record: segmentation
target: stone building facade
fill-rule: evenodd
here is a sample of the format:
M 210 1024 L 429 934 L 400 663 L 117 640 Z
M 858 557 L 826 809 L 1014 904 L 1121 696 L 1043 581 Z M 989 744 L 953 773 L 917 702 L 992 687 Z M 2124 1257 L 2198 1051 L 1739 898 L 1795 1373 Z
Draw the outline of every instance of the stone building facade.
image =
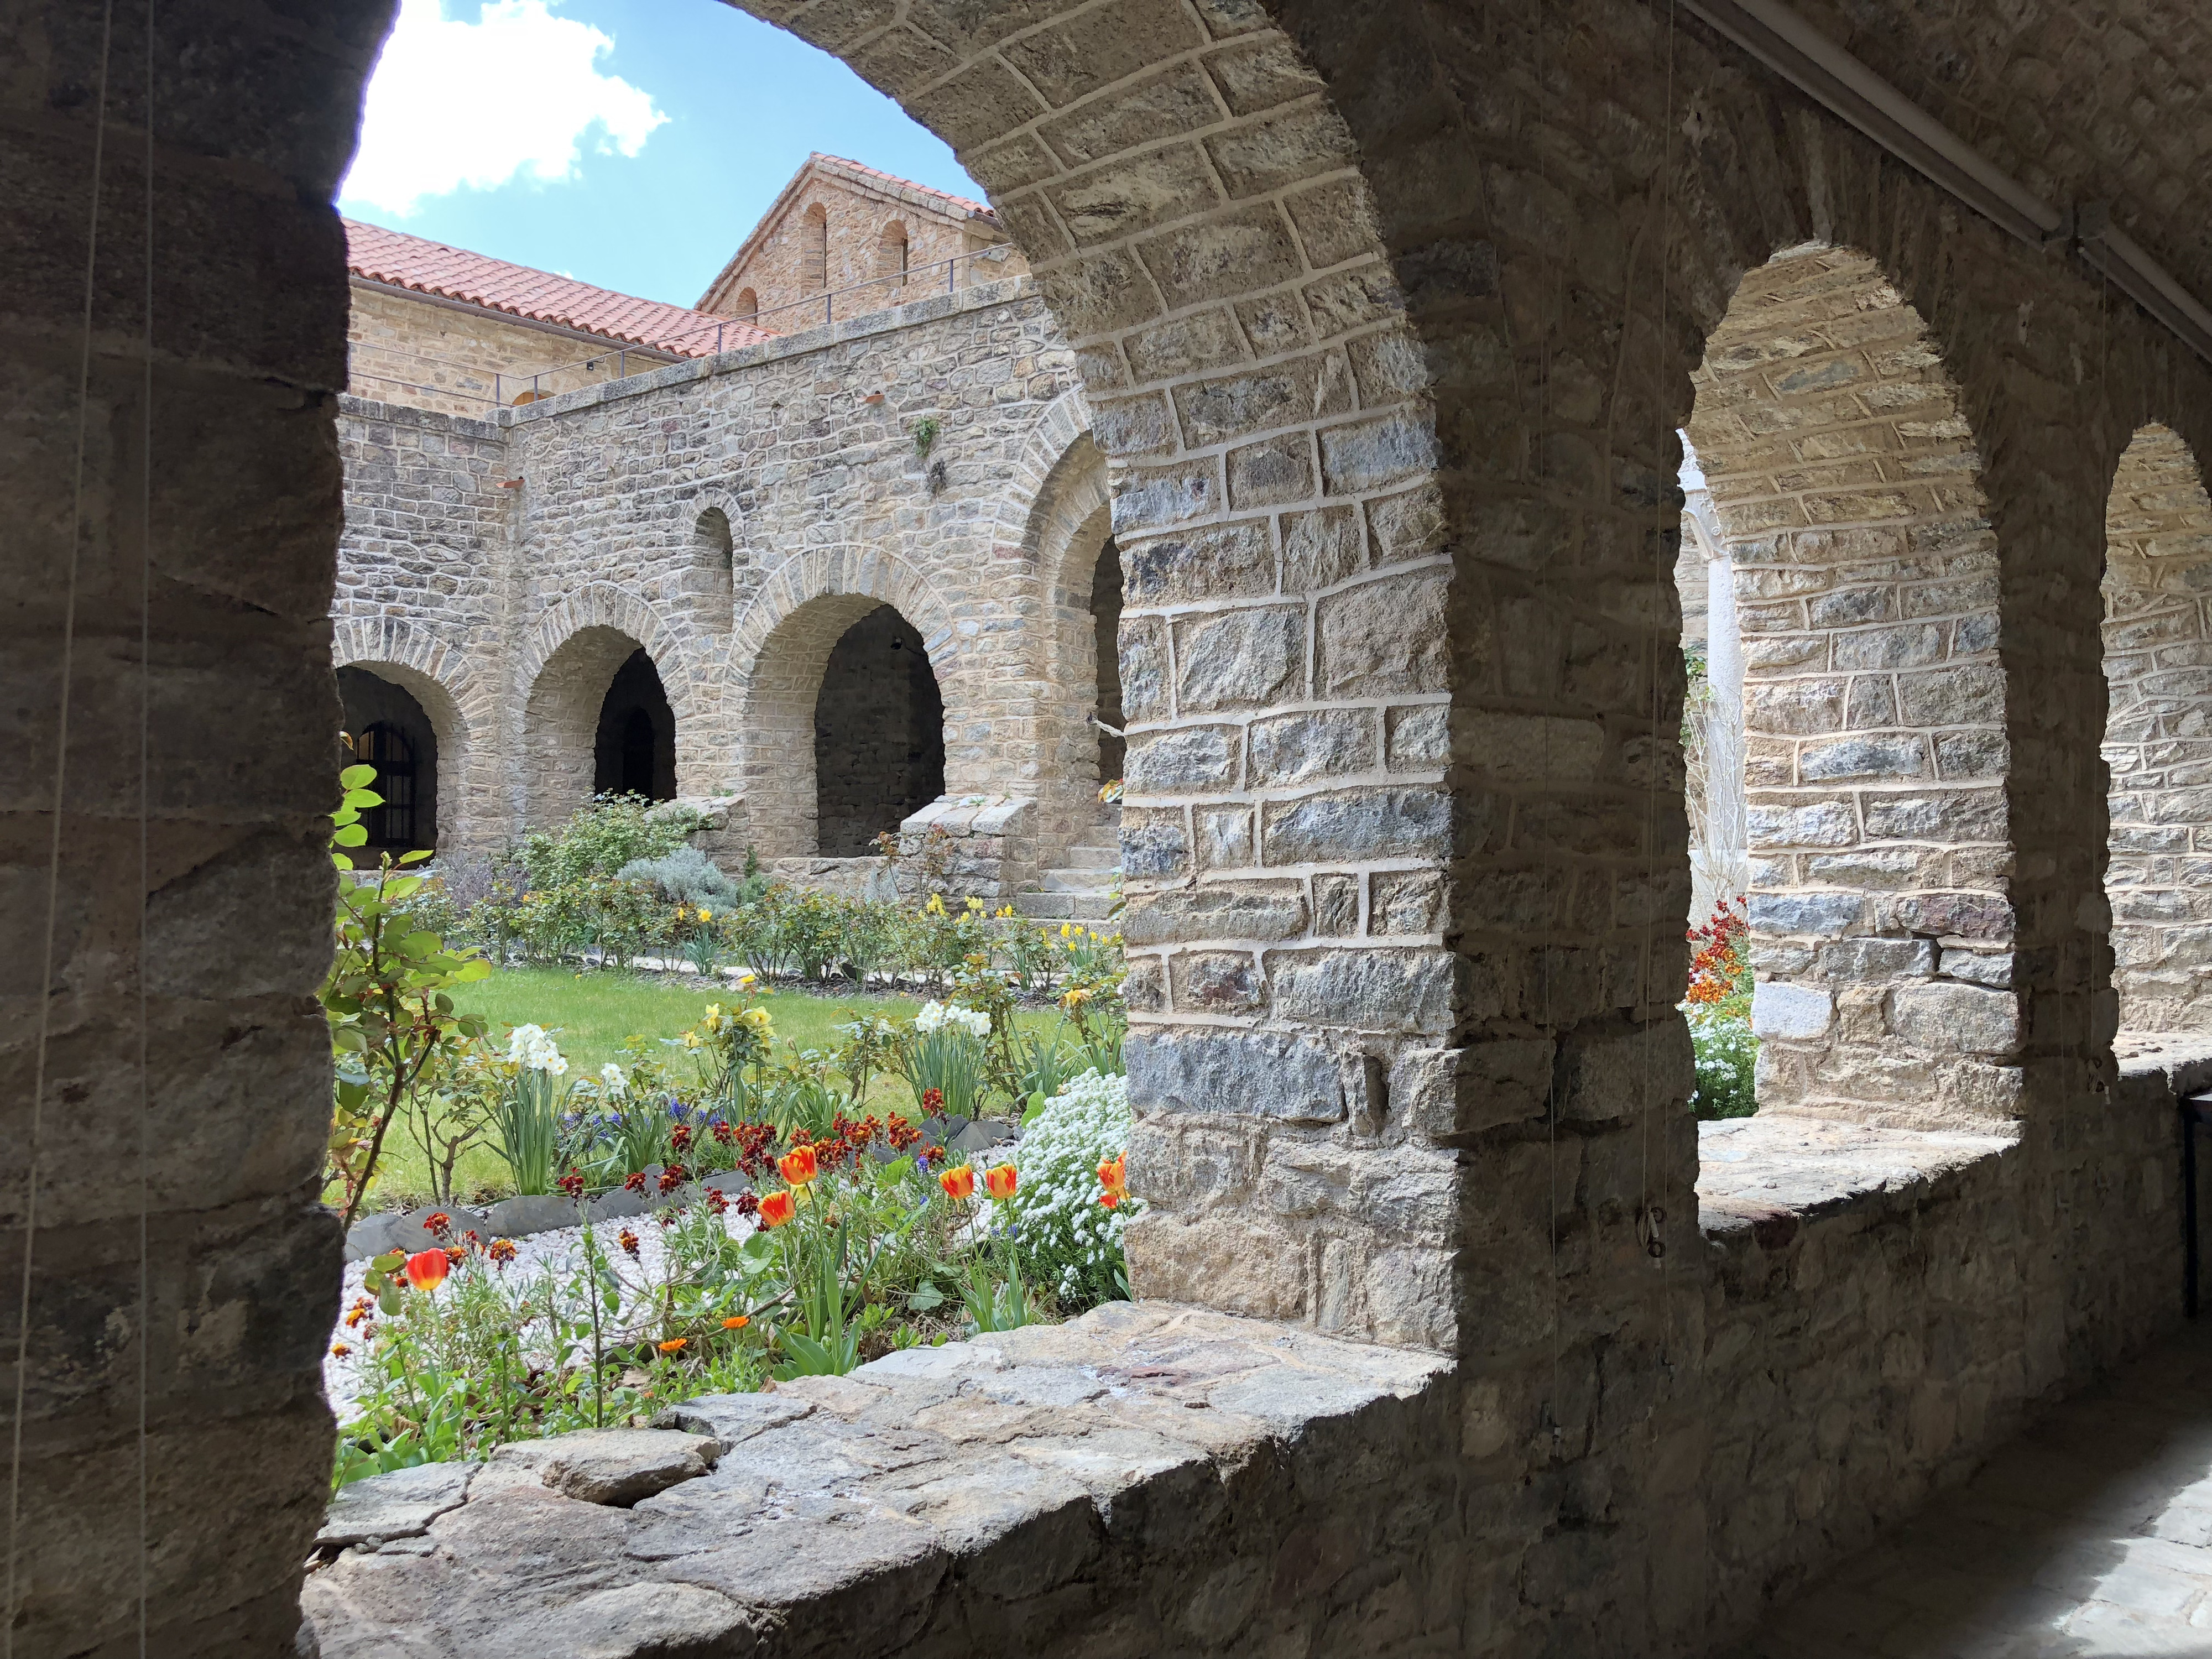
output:
M 921 185 L 854 161 L 816 152 L 786 185 L 699 302 L 699 310 L 787 333 L 975 284 L 1027 274 L 1028 266 L 988 204 Z
M 1036 289 L 988 303 L 1050 308 L 1116 486 L 1089 512 L 1073 401 L 1023 523 L 1117 544 L 1134 972 L 1132 1308 L 803 1385 L 714 1427 L 726 1464 L 650 1510 L 497 1482 L 392 1550 L 349 1552 L 306 1581 L 320 1651 L 883 1652 L 1440 1651 L 1606 1658 L 1707 1653 L 2012 1431 L 2179 1320 L 2179 1098 L 2207 1079 L 2177 1042 L 2146 1059 L 2118 1048 L 2106 720 L 2110 538 L 2192 535 L 2190 488 L 2115 489 L 2136 445 L 2212 453 L 2212 373 L 2188 336 L 2097 275 L 2099 213 L 2037 235 L 1961 201 L 1705 21 L 1720 4 L 1122 0 L 992 9 L 757 0 L 750 9 L 839 55 L 953 144 L 1033 264 Z M 325 1128 L 328 1037 L 309 995 L 326 960 L 339 421 L 383 445 L 388 414 L 340 410 L 346 278 L 330 194 L 388 6 L 296 12 L 163 10 L 159 52 L 121 7 L 112 84 L 83 7 L 35 4 L 6 129 L 21 276 L 2 338 L 31 465 L 12 475 L 23 749 L 9 808 L 8 1144 L 30 1150 L 0 1217 L 25 1328 L 14 1629 L 28 1651 L 288 1651 L 331 1452 L 318 1362 L 339 1285 L 337 1225 L 309 1200 Z M 2171 0 L 1977 9 L 1814 0 L 1792 16 L 2040 204 L 2100 205 L 2185 294 L 2212 295 L 2203 9 Z M 1741 574 L 1759 943 L 1797 1009 L 1777 1043 L 1786 1109 L 1701 1133 L 1686 1113 L 1676 462 L 1690 431 Z M 680 449 L 743 376 L 690 362 L 470 428 L 445 415 L 390 422 L 391 466 L 419 447 L 491 482 L 452 522 L 492 535 L 508 477 L 580 532 L 625 490 L 569 433 L 665 412 L 639 440 Z M 2188 616 L 2114 662 L 2144 759 L 2149 890 L 2183 890 L 2193 845 Z M 730 637 L 830 652 L 895 574 L 836 543 L 782 565 Z M 548 599 L 522 660 L 563 659 L 535 731 L 562 732 L 586 675 L 653 618 L 594 586 Z M 160 219 L 152 353 L 134 245 L 86 262 L 86 180 L 109 228 L 143 222 L 137 143 L 99 146 L 100 120 L 139 121 L 151 61 L 160 177 L 191 210 Z M 683 552 L 715 500 L 623 523 L 668 608 L 716 603 Z M 1093 638 L 1084 584 L 1037 585 L 1050 636 Z M 767 489 L 842 488 L 799 431 Z M 469 601 L 495 629 L 534 574 L 514 568 Z M 747 687 L 745 708 L 787 720 L 802 672 Z M 793 420 L 843 417 L 781 367 Z M 340 647 L 398 623 L 356 611 Z
M 866 877 L 823 860 L 863 858 L 877 835 L 988 805 L 994 849 L 962 884 L 991 897 L 1015 896 L 1060 844 L 1097 820 L 1099 683 L 1093 580 L 1108 531 L 1104 460 L 1092 442 L 1072 358 L 1028 278 L 1015 276 L 472 418 L 349 398 L 339 416 L 349 506 L 336 608 L 337 662 L 409 690 L 435 733 L 441 813 L 424 844 L 484 854 L 563 817 L 608 782 L 601 729 L 617 677 L 642 652 L 665 698 L 648 714 L 673 757 L 664 793 L 711 802 L 721 847 L 833 884 Z

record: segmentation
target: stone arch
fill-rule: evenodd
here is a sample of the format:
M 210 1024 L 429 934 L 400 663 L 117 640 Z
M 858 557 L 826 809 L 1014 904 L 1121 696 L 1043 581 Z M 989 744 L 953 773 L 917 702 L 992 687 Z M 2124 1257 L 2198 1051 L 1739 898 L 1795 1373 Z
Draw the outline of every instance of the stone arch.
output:
M 963 672 L 952 613 L 933 584 L 903 560 L 872 547 L 848 545 L 799 554 L 771 572 L 738 622 L 731 657 L 738 673 L 738 727 L 743 744 L 738 764 L 749 831 L 763 857 L 805 856 L 816 853 L 817 791 L 814 744 L 816 702 L 831 652 L 848 631 L 872 612 L 888 605 L 919 635 L 944 705 L 945 787 L 955 794 L 986 787 L 983 769 L 997 761 L 1000 746 L 980 735 L 962 743 L 955 735 L 963 725 L 975 726 L 970 676 Z
M 2012 988 L 2005 680 L 1998 653 L 1999 569 L 1977 444 L 1927 325 L 1871 257 L 1852 249 L 1813 245 L 1788 249 L 1746 275 L 1707 344 L 1688 432 L 1731 562 L 1743 648 L 1745 757 L 1761 1106 L 1909 1127 L 1956 1127 L 2009 1115 L 2017 1100 L 2020 1015 Z
M 2107 505 L 2103 635 L 2109 707 L 2103 752 L 2111 771 L 2107 869 L 2119 1028 L 2126 1032 L 2203 1031 L 2212 1025 L 2212 505 L 2199 463 L 2181 435 L 2154 422 L 2136 430 L 2116 467 Z
M 1106 460 L 1086 430 L 1067 442 L 1032 499 L 1021 546 L 1035 566 L 1042 613 L 1036 635 L 1039 660 L 1039 725 L 1045 749 L 1037 792 L 1046 811 L 1044 835 L 1055 842 L 1091 825 L 1098 815 L 1095 793 L 1102 739 L 1091 720 L 1098 712 L 1103 651 L 1109 649 L 1096 623 L 1094 576 L 1111 536 L 1112 507 Z M 1114 685 L 1118 714 L 1118 665 L 1109 664 Z M 1117 622 L 1121 601 L 1117 592 L 1113 612 Z
M 445 855 L 483 852 L 500 840 L 498 777 L 494 749 L 499 727 L 497 696 L 464 650 L 430 630 L 411 626 L 401 618 L 341 619 L 333 629 L 333 667 L 358 667 L 400 687 L 413 696 L 430 721 L 437 745 L 436 788 L 438 848 Z
M 702 623 L 716 633 L 726 630 L 734 622 L 740 520 L 733 505 L 716 497 L 687 502 L 690 512 L 685 562 L 684 589 Z
M 875 275 L 892 289 L 902 287 L 906 283 L 909 268 L 910 244 L 908 230 L 902 221 L 894 219 L 883 226 L 878 239 Z
M 592 794 L 595 735 L 600 706 L 615 674 L 636 650 L 645 650 L 658 672 L 675 723 L 675 788 L 679 795 L 711 796 L 726 793 L 730 772 L 702 666 L 672 629 L 644 600 L 610 584 L 594 583 L 550 606 L 532 630 L 518 665 L 517 681 L 523 692 L 522 775 L 517 781 L 519 817 L 535 828 L 564 817 Z
M 733 319 L 749 322 L 756 319 L 760 310 L 757 291 L 750 286 L 739 291 L 732 305 L 730 314 Z

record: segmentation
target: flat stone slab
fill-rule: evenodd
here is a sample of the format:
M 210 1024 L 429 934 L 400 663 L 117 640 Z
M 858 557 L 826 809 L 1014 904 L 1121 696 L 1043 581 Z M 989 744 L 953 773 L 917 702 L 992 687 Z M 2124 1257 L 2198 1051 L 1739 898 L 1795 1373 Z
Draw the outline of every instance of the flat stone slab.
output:
M 315 1541 L 319 1547 L 336 1547 L 422 1535 L 436 1516 L 461 1505 L 481 1462 L 467 1462 L 420 1465 L 356 1480 L 340 1489 L 328 1508 L 324 1525 Z
M 1789 1243 L 1801 1220 L 1890 1199 L 2007 1151 L 2014 1143 L 2009 1137 L 1870 1127 L 1834 1120 L 1765 1112 L 1752 1117 L 1699 1123 L 1699 1227 L 1716 1239 L 1748 1232 L 1770 1249 Z
M 1450 1361 L 1432 1354 L 1343 1342 L 1303 1329 L 1167 1304 L 1109 1304 L 1073 1321 L 897 1352 L 842 1376 L 797 1378 L 766 1394 L 701 1397 L 665 1409 L 643 1442 L 720 1448 L 712 1468 L 623 1508 L 579 1499 L 586 1472 L 615 1461 L 612 1431 L 501 1448 L 473 1480 L 465 1503 L 432 1521 L 422 1553 L 351 1550 L 308 1576 L 301 1600 L 322 1657 L 590 1654 L 597 1659 L 691 1653 L 988 1652 L 960 1621 L 966 1604 L 1040 1606 L 1090 1570 L 1108 1540 L 1158 1537 L 1170 1549 L 1176 1528 L 1221 1525 L 1223 1493 L 1286 1457 L 1311 1458 L 1318 1480 L 1340 1479 L 1347 1449 L 1371 1433 L 1392 1449 L 1407 1413 L 1457 1412 Z M 1177 1640 L 1132 1638 L 1137 1651 L 1179 1651 Z
M 519 1486 L 544 1488 L 583 1503 L 625 1508 L 682 1483 L 703 1477 L 713 1469 L 723 1448 L 715 1437 L 670 1430 L 621 1428 L 585 1431 L 546 1439 L 511 1443 L 495 1450 L 477 1479 L 483 1483 L 483 1495 Z

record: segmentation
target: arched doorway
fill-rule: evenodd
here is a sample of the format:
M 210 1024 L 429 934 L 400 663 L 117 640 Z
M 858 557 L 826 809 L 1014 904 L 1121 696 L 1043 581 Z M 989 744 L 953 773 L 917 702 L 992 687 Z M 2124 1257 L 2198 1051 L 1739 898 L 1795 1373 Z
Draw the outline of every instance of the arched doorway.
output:
M 867 613 L 840 635 L 825 664 L 813 711 L 817 850 L 823 857 L 856 857 L 872 853 L 875 837 L 941 796 L 945 787 L 944 704 L 921 635 L 892 605 L 882 605 Z
M 631 653 L 614 675 L 602 702 L 594 738 L 594 794 L 623 793 L 656 801 L 675 797 L 675 721 L 659 675 L 648 653 L 641 647 Z
M 369 836 L 356 860 L 372 866 L 381 854 L 434 849 L 437 844 L 439 746 L 434 726 L 422 704 L 410 691 L 363 668 L 348 665 L 337 670 L 348 744 L 343 763 L 373 765 L 378 775 L 373 786 L 386 803 L 365 814 L 362 821 Z

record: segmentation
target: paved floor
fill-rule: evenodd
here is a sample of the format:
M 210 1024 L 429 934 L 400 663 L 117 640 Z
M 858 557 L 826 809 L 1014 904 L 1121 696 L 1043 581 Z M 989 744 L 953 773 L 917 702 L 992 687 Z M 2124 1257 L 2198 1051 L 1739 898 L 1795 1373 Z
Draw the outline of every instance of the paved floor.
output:
M 1735 1659 L 2212 1659 L 2212 1312 L 2102 1387 L 2056 1410 L 1996 1455 L 1977 1475 L 1780 1612 Z

